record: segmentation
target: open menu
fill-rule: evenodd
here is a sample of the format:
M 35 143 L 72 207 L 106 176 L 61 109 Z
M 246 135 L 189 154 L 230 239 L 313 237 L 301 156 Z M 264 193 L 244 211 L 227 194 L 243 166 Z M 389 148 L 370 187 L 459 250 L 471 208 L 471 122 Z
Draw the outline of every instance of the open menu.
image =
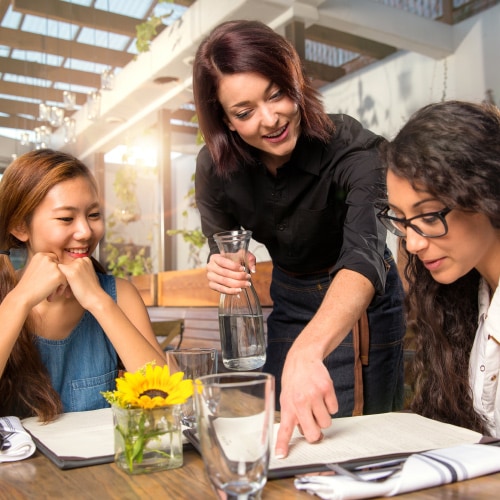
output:
M 333 419 L 330 427 L 323 430 L 324 438 L 320 443 L 309 444 L 297 429 L 291 439 L 289 455 L 283 459 L 277 459 L 271 455 L 268 475 L 269 479 L 283 477 L 312 472 L 319 472 L 328 470 L 325 464 L 351 461 L 355 460 L 368 461 L 387 455 L 409 455 L 415 452 L 448 447 L 457 445 L 478 443 L 483 438 L 481 434 L 467 429 L 432 420 L 413 413 L 396 412 L 390 413 Z M 188 430 L 184 434 L 200 452 L 198 437 L 195 432 Z M 280 425 L 275 423 L 274 432 L 274 442 Z
M 31 435 L 38 449 L 61 469 L 67 469 L 112 462 L 114 458 L 114 438 L 113 419 L 111 407 L 102 409 L 82 412 L 65 413 L 56 420 L 46 424 L 39 421 L 37 417 L 22 419 L 23 426 Z

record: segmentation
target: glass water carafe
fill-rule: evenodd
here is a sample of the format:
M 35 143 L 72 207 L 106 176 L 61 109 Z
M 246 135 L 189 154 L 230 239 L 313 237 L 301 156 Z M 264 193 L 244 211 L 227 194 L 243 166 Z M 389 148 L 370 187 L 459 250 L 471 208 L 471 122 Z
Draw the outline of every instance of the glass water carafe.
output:
M 228 369 L 244 371 L 259 368 L 264 364 L 266 356 L 266 350 L 264 333 L 263 316 L 260 302 L 253 286 L 249 286 L 236 295 L 228 294 L 221 294 L 219 305 L 219 323 L 223 364 Z M 218 246 L 221 254 L 244 266 L 248 273 L 246 258 L 252 232 L 246 230 L 222 231 L 214 235 L 214 239 Z

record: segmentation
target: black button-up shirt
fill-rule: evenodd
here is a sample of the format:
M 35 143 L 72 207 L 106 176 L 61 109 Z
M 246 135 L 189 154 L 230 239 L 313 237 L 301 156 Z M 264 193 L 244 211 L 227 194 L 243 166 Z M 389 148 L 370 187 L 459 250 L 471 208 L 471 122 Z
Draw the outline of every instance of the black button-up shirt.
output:
M 300 137 L 289 162 L 278 169 L 274 178 L 260 161 L 250 165 L 243 165 L 227 180 L 216 175 L 210 153 L 206 147 L 202 148 L 197 159 L 195 183 L 196 200 L 201 216 L 202 230 L 209 239 L 211 253 L 219 252 L 212 237 L 216 232 L 243 228 L 252 231 L 255 240 L 265 245 L 275 265 L 294 273 L 309 273 L 331 267 L 333 272 L 343 268 L 359 272 L 370 280 L 379 294 L 383 293 L 386 271 L 383 257 L 386 233 L 376 218 L 374 202 L 383 192 L 383 177 L 376 147 L 382 138 L 363 128 L 359 122 L 347 115 L 331 115 L 337 130 L 328 145 Z

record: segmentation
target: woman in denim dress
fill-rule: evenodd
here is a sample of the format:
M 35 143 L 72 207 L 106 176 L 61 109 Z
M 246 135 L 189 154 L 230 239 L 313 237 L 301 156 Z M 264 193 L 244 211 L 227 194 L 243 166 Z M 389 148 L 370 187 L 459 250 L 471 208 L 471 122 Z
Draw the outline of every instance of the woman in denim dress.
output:
M 164 355 L 154 335 L 145 306 L 133 285 L 127 281 L 106 275 L 96 261 L 91 257 L 104 233 L 104 224 L 96 181 L 85 165 L 71 155 L 46 149 L 25 153 L 7 167 L 0 184 L 0 357 L 0 415 L 37 416 L 44 421 L 52 420 L 62 412 L 91 410 L 108 406 L 100 391 L 114 390 L 120 363 L 127 371 L 135 371 L 148 362 L 165 363 Z M 28 257 L 22 269 L 15 271 L 9 257 L 10 249 L 24 248 Z

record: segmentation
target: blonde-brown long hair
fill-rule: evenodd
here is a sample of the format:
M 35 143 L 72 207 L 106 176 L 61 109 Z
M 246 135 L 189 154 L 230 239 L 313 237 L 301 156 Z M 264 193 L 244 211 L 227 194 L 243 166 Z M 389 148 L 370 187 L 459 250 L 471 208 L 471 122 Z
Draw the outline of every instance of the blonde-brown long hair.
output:
M 24 154 L 12 162 L 7 168 L 0 183 L 0 249 L 5 251 L 17 248 L 24 248 L 25 244 L 17 239 L 11 232 L 16 227 L 29 226 L 35 210 L 52 188 L 63 181 L 80 177 L 84 177 L 97 189 L 96 181 L 89 169 L 79 160 L 68 154 L 48 149 L 41 149 Z M 16 415 L 22 417 L 36 415 L 43 421 L 53 420 L 63 410 L 59 395 L 52 387 L 48 373 L 44 366 L 34 343 L 30 317 L 28 317 L 11 352 L 0 380 L 0 415 Z M 18 283 L 17 275 L 8 255 L 0 254 L 0 303 Z

